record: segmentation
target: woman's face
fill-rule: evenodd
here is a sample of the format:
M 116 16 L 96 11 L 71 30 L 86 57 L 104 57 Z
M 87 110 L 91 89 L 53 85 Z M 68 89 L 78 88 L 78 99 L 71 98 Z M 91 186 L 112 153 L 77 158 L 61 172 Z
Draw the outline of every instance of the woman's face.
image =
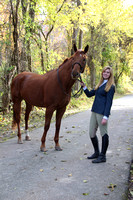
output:
M 104 80 L 108 80 L 110 76 L 110 71 L 111 70 L 107 69 L 103 72 L 102 76 L 103 74 L 103 78 Z

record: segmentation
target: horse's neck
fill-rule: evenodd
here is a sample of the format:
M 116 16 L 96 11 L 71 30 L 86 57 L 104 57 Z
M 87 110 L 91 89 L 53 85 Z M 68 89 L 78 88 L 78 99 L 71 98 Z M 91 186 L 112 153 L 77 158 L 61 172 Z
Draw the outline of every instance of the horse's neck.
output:
M 63 85 L 66 89 L 67 90 L 71 89 L 71 88 L 75 81 L 71 78 L 72 67 L 72 63 L 71 59 L 69 60 L 61 66 L 61 68 L 59 74 L 60 78 Z

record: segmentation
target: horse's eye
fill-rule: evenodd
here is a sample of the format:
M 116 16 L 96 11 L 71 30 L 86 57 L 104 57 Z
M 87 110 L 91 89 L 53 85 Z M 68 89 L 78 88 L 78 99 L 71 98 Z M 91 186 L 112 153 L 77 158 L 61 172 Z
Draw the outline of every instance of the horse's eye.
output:
M 84 61 L 86 61 L 85 57 L 83 60 Z

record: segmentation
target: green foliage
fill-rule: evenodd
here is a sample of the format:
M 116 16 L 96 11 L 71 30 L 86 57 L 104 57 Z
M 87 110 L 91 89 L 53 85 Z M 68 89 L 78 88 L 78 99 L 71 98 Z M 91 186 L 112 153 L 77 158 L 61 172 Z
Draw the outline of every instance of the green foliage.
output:
M 121 78 L 119 80 L 117 88 L 117 93 L 121 94 L 125 94 L 132 93 L 133 91 L 133 82 L 132 84 L 131 80 L 127 75 L 123 74 Z
M 130 77 L 130 73 L 132 65 L 132 34 L 132 19 L 133 21 L 132 10 L 133 6 L 127 7 L 123 6 L 122 1 L 111 0 L 82 0 L 78 1 L 64 0 L 39 0 L 29 1 L 23 0 L 24 6 L 22 9 L 22 3 L 19 3 L 18 13 L 18 23 L 17 29 L 19 35 L 18 44 L 18 54 L 21 68 L 24 62 L 26 66 L 24 70 L 30 69 L 27 66 L 27 55 L 32 57 L 31 58 L 32 71 L 39 73 L 44 73 L 44 72 L 59 66 L 63 60 L 71 54 L 71 48 L 73 32 L 73 28 L 77 29 L 77 36 L 76 40 L 78 45 L 79 33 L 80 28 L 83 32 L 83 46 L 88 43 L 90 47 L 88 55 L 92 55 L 92 62 L 96 71 L 95 75 L 96 82 L 99 80 L 100 72 L 103 66 L 108 64 L 113 66 L 115 76 L 118 82 L 122 73 Z M 0 70 L 1 73 L 11 74 L 12 70 L 13 70 L 9 62 L 12 60 L 12 55 L 14 50 L 13 35 L 13 15 L 10 15 L 11 11 L 11 8 L 8 1 L 2 0 L 0 7 L 1 12 L 0 29 L 1 27 L 0 48 L 0 55 L 3 63 L 9 63 L 9 66 L 4 65 Z M 90 86 L 90 77 L 93 73 L 88 70 L 84 77 L 84 81 Z M 12 1 L 13 5 L 13 9 L 15 12 L 17 1 Z M 26 54 L 23 59 L 22 53 Z M 43 60 L 44 66 L 41 65 Z M 0 94 L 4 94 L 2 90 Z
M 115 48 L 110 44 L 105 44 L 105 47 L 103 51 L 102 52 L 102 57 L 104 61 L 104 63 L 106 66 L 109 62 L 111 66 L 112 65 L 115 63 L 115 62 L 117 58 L 117 52 Z

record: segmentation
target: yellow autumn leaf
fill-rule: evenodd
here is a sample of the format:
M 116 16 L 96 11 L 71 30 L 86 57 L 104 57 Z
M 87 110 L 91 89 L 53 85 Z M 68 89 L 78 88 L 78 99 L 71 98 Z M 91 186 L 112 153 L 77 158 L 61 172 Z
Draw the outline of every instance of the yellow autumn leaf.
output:
M 84 184 L 85 183 L 89 182 L 87 180 L 83 180 Z
M 68 174 L 68 177 L 72 177 L 72 174 Z

